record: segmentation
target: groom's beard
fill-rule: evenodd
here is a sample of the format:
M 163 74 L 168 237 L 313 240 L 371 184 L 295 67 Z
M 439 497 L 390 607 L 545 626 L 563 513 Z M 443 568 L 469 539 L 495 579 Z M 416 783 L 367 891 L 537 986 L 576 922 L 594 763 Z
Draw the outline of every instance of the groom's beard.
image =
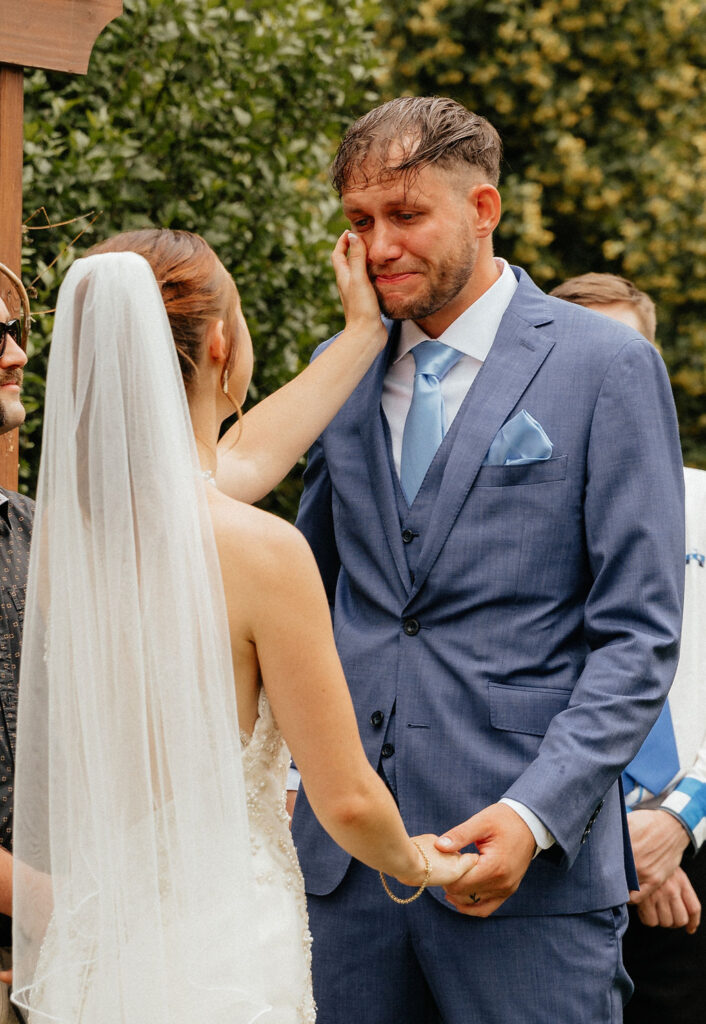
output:
M 423 320 L 442 309 L 460 293 L 472 275 L 477 262 L 478 252 L 478 245 L 468 238 L 461 252 L 456 251 L 442 259 L 436 264 L 425 262 L 422 268 L 409 268 L 424 274 L 425 284 L 422 294 L 406 299 L 400 297 L 387 300 L 375 286 L 376 273 L 394 272 L 401 273 L 408 268 L 370 268 L 370 277 L 377 296 L 381 312 L 391 319 L 401 320 L 406 319 L 417 321 Z

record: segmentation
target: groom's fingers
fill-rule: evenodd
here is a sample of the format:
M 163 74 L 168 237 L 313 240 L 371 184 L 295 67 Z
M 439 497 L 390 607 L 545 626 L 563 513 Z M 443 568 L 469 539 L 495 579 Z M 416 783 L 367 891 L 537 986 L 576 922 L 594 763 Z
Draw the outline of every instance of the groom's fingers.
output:
M 459 911 L 472 916 L 488 916 L 516 891 L 534 854 L 535 844 L 531 831 L 515 811 L 503 804 L 494 804 L 449 831 L 436 842 L 440 850 L 454 851 L 474 842 L 479 852 L 478 865 L 446 888 L 447 898 Z

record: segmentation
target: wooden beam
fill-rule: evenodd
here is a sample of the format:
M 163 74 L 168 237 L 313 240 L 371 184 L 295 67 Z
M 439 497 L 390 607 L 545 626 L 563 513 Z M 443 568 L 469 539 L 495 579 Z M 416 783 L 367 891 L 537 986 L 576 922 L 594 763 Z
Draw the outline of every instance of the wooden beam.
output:
M 0 184 L 0 260 L 18 275 L 21 271 L 22 222 L 23 107 L 23 74 L 21 69 L 0 64 Z M 0 436 L 0 484 L 15 491 L 18 483 L 18 455 L 19 439 L 17 429 Z M 0 294 L 13 315 L 19 311 L 19 304 L 14 289 L 4 276 L 0 274 Z
M 22 226 L 22 174 L 23 152 L 23 78 L 22 69 L 0 65 L 0 181 L 2 185 L 0 192 L 0 260 L 16 273 L 20 274 Z M 4 289 L 6 281 L 0 285 Z
M 37 67 L 79 74 L 86 74 L 94 42 L 105 26 L 123 12 L 123 0 L 8 0 L 0 0 L 0 62 L 20 66 Z

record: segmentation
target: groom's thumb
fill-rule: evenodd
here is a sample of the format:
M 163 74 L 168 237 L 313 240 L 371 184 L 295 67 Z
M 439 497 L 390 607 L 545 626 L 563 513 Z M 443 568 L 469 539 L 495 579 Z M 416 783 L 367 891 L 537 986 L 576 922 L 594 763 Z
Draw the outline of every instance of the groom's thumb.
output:
M 472 818 L 449 830 L 441 836 L 436 839 L 435 844 L 436 848 L 443 852 L 457 852 L 471 844 L 474 840 L 475 836 L 475 831 L 473 827 L 474 818 Z

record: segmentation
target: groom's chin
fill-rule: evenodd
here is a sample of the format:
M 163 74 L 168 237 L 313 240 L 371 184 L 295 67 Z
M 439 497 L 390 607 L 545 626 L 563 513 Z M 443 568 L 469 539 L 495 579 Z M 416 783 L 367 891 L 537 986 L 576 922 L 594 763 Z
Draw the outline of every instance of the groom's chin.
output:
M 386 300 L 377 292 L 379 306 L 382 313 L 385 317 L 394 320 L 420 319 L 427 315 L 426 310 L 426 305 L 422 307 L 417 304 L 402 300 L 396 301 Z

